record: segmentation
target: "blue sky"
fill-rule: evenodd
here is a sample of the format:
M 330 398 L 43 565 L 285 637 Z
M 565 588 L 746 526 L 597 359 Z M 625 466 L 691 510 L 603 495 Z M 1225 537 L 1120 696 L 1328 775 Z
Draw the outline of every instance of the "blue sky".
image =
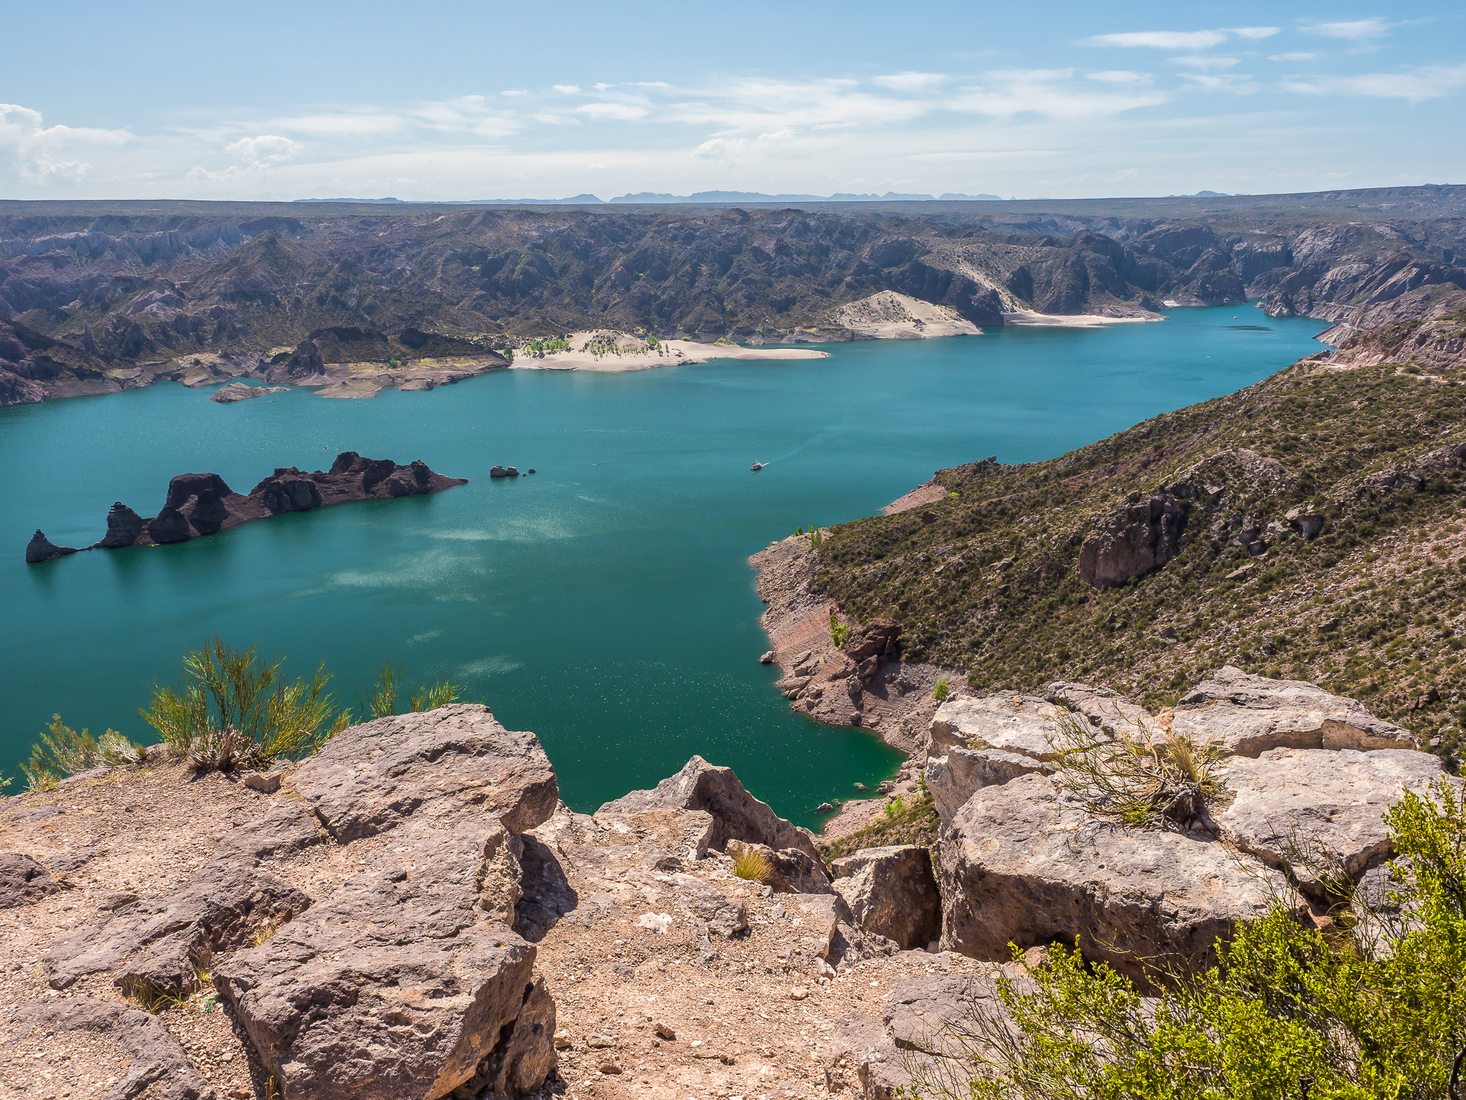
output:
M 1255 193 L 1466 180 L 1466 6 L 1447 2 L 1352 6 L 1275 3 L 813 3 L 413 3 L 24 3 L 0 0 L 7 58 L 0 72 L 0 197 L 289 198 L 335 195 L 454 199 L 691 190 L 988 192 L 1023 197 L 1142 195 L 1216 190 Z

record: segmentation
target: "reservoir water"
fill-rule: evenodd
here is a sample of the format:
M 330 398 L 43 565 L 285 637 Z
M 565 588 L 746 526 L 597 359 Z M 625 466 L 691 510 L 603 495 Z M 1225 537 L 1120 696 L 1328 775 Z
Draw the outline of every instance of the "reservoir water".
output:
M 564 800 L 581 811 L 676 771 L 693 752 L 734 768 L 749 788 L 792 819 L 813 825 L 816 805 L 888 776 L 898 757 L 866 732 L 823 727 L 792 714 L 757 656 L 766 648 L 748 555 L 798 527 L 867 516 L 941 468 L 994 454 L 1007 463 L 1048 458 L 1166 410 L 1241 388 L 1316 350 L 1317 321 L 1267 318 L 1253 308 L 1177 309 L 1162 323 L 1079 329 L 1004 328 L 978 337 L 831 345 L 827 361 L 704 364 L 621 374 L 509 371 L 424 393 L 387 392 L 372 400 L 324 400 L 300 390 L 224 406 L 180 385 L 0 410 L 0 622 L 0 772 L 11 776 L 48 717 L 150 739 L 138 713 L 155 681 L 176 682 L 181 654 L 215 633 L 234 646 L 253 645 L 303 674 L 324 660 L 340 702 L 356 701 L 385 662 L 401 665 L 406 683 L 454 678 L 510 727 L 538 732 L 557 770 Z M 114 499 L 153 515 L 174 473 L 212 470 L 244 493 L 277 465 L 321 469 L 344 449 L 405 462 L 416 457 L 471 484 L 433 497 L 358 504 L 260 522 L 180 546 L 82 554 L 33 568 L 23 564 L 23 548 L 37 526 L 60 545 L 95 542 Z M 536 476 L 492 483 L 485 474 L 495 462 L 537 467 Z

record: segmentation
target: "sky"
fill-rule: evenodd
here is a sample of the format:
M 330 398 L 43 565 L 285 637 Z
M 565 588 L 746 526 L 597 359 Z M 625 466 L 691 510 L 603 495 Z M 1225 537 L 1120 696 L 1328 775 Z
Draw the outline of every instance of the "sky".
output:
M 693 191 L 982 193 L 1047 198 L 1223 192 L 1266 193 L 1466 181 L 1466 3 L 1169 3 L 799 2 L 468 3 L 307 0 L 237 4 L 0 0 L 0 26 L 8 43 L 0 73 L 0 198 L 290 199 L 339 196 L 442 200 Z

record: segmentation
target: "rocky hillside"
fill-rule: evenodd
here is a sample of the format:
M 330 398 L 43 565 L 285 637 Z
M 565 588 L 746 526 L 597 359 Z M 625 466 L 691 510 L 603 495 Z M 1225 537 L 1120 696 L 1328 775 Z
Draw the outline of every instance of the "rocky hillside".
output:
M 1380 713 L 1434 738 L 1449 759 L 1460 749 L 1466 706 L 1460 687 L 1466 665 L 1466 532 L 1466 398 L 1461 315 L 1384 326 L 1238 393 L 1155 418 L 1101 442 L 1046 462 L 1007 467 L 991 459 L 939 473 L 915 508 L 830 529 L 805 569 L 811 599 L 826 600 L 855 622 L 890 621 L 899 628 L 901 655 L 915 666 L 964 670 L 976 688 L 1030 690 L 1059 675 L 1104 684 L 1154 703 L 1222 663 L 1347 689 Z
M 535 735 L 505 730 L 483 706 L 461 704 L 377 720 L 339 732 L 303 762 L 236 775 L 194 774 L 155 747 L 136 765 L 84 772 L 55 787 L 0 800 L 0 1081 L 28 1097 L 422 1100 L 570 1095 L 597 1098 L 840 1096 L 887 1100 L 973 1006 L 995 1007 L 995 980 L 1042 964 L 1044 944 L 1080 940 L 1086 952 L 1146 981 L 1155 963 L 1188 968 L 1208 961 L 1216 939 L 1281 900 L 1306 924 L 1328 924 L 1342 876 L 1371 888 L 1391 853 L 1380 810 L 1441 778 L 1441 765 L 1406 732 L 1314 687 L 1221 671 L 1157 717 L 1105 691 L 1054 683 L 1041 696 L 957 694 L 937 711 L 918 757 L 930 792 L 931 846 L 868 846 L 827 864 L 811 835 L 778 818 L 728 771 L 694 757 L 676 776 L 581 815 L 558 804 L 556 777 Z M 1117 734 L 1210 746 L 1206 795 L 1162 822 L 1118 824 L 1071 782 L 1059 757 L 1075 724 L 1097 739 Z M 1010 943 L 1029 950 L 1021 966 L 1010 961 Z
M 243 375 L 320 385 L 342 364 L 382 373 L 394 385 L 418 389 L 505 365 L 501 352 L 525 339 L 591 328 L 649 332 L 658 336 L 766 342 L 871 336 L 872 308 L 841 309 L 898 293 L 952 331 L 1003 324 L 1004 313 L 1136 313 L 1174 303 L 1223 303 L 1261 296 L 1271 312 L 1310 314 L 1359 327 L 1430 314 L 1465 283 L 1466 220 L 1444 199 L 1435 214 L 1403 200 L 1363 221 L 1352 204 L 1300 203 L 1291 215 L 1268 206 L 1195 212 L 1165 201 L 1045 213 L 1029 204 L 849 209 L 510 209 L 201 204 L 9 204 L 0 213 L 0 404 L 143 385 L 161 377 L 204 383 Z

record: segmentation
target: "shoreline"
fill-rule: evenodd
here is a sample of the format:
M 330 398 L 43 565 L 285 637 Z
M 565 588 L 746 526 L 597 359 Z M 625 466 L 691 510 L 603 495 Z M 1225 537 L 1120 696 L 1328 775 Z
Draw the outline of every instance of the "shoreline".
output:
M 602 354 L 585 349 L 535 353 L 516 353 L 510 365 L 510 370 L 583 371 L 597 373 L 630 373 L 660 368 L 722 360 L 747 361 L 787 361 L 827 359 L 830 353 L 814 348 L 767 348 L 677 340 L 659 341 L 657 350 L 625 349 Z
M 1002 315 L 1005 326 L 1024 327 L 1092 328 L 1123 324 L 1160 322 L 1165 320 L 1164 315 L 1154 314 L 1115 316 L 1103 314 L 1048 314 L 1025 310 L 1006 312 Z

